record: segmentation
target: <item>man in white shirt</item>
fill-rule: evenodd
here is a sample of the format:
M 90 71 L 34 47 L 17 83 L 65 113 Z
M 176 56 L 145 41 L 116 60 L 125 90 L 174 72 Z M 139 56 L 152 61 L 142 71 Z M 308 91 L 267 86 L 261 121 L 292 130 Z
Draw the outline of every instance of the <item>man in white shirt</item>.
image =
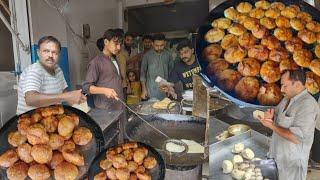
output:
M 39 40 L 38 45 L 39 49 L 37 51 L 39 61 L 29 66 L 22 72 L 18 85 L 18 98 L 17 113 L 18 115 L 33 109 L 61 103 L 66 102 L 71 105 L 75 104 L 79 104 L 85 102 L 86 98 L 81 92 L 81 90 L 78 90 L 67 92 L 67 84 L 64 78 L 63 73 L 61 69 L 58 65 L 59 58 L 60 54 L 61 46 L 60 42 L 53 36 L 45 36 Z

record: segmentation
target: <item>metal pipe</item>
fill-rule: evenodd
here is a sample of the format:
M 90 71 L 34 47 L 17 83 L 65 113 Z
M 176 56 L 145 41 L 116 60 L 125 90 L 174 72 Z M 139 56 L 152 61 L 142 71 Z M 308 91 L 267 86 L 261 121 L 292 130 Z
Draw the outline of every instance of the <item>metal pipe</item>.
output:
M 20 39 L 18 35 L 15 31 L 11 26 L 9 22 L 8 22 L 6 18 L 0 10 L 0 17 L 3 22 L 8 29 L 11 33 L 16 39 L 21 46 L 23 50 L 29 53 L 30 53 L 30 48 L 23 43 L 21 39 Z

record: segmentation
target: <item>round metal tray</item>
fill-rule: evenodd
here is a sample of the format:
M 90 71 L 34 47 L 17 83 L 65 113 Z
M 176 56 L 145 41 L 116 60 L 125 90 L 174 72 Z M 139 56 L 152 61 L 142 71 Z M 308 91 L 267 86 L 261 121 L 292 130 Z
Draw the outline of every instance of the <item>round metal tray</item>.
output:
M 147 148 L 149 152 L 148 155 L 154 157 L 157 161 L 157 166 L 149 171 L 152 177 L 152 180 L 163 180 L 165 176 L 165 163 L 163 159 L 159 153 L 152 147 L 144 143 L 138 142 L 138 147 L 143 147 Z M 102 171 L 99 165 L 101 160 L 105 159 L 106 153 L 109 148 L 113 148 L 112 147 L 108 147 L 97 155 L 93 161 L 91 165 L 88 173 L 89 177 L 89 180 L 93 180 L 95 175 Z
M 208 62 L 202 57 L 202 53 L 205 48 L 209 43 L 205 41 L 204 37 L 207 32 L 212 28 L 211 24 L 213 20 L 224 16 L 224 10 L 230 7 L 234 7 L 244 0 L 228 0 L 222 3 L 212 10 L 211 11 L 207 19 L 203 25 L 199 27 L 196 40 L 196 56 L 202 70 L 200 74 L 204 81 L 208 86 L 216 88 L 219 91 L 226 97 L 236 104 L 242 107 L 250 107 L 258 109 L 268 108 L 270 106 L 266 106 L 260 105 L 257 101 L 251 102 L 246 102 L 241 100 L 236 97 L 235 93 L 226 92 L 218 87 L 214 76 L 212 76 L 206 73 L 206 69 Z M 280 1 L 286 5 L 296 5 L 300 7 L 301 11 L 308 12 L 312 16 L 314 20 L 320 22 L 320 11 L 314 7 L 305 2 L 301 0 L 284 0 Z M 254 4 L 257 0 L 245 0 L 247 2 Z M 306 45 L 305 48 L 307 49 L 314 48 L 312 47 Z M 276 2 L 279 0 L 267 0 L 270 2 Z M 319 97 L 319 93 L 313 96 L 316 98 Z
M 78 179 L 83 179 L 86 177 L 89 167 L 89 166 L 93 160 L 96 154 L 98 154 L 103 147 L 105 142 L 104 141 L 103 134 L 101 130 L 94 120 L 84 112 L 70 106 L 64 106 L 64 108 L 65 112 L 69 113 L 73 113 L 79 116 L 80 119 L 79 126 L 89 128 L 93 135 L 93 137 L 90 143 L 84 146 L 77 146 L 77 149 L 81 152 L 84 157 L 85 161 L 85 165 L 79 168 L 79 174 Z M 12 147 L 8 142 L 7 138 L 9 133 L 17 130 L 17 122 L 19 118 L 22 114 L 21 115 L 12 117 L 0 130 L 0 141 L 2 142 L 0 148 L 0 154 L 2 154 L 6 151 Z M 0 168 L 0 176 L 2 180 L 7 180 L 6 172 L 6 168 Z M 23 114 L 30 114 L 35 110 L 31 110 Z

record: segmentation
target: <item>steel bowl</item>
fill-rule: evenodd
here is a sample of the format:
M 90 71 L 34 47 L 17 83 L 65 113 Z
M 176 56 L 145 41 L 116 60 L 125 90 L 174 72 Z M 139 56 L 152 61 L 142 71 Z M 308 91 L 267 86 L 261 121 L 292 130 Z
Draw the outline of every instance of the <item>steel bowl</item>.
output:
M 234 135 L 234 136 L 237 135 L 241 134 L 245 132 L 246 132 L 251 129 L 248 125 L 240 124 L 237 124 L 229 126 L 228 130 L 229 134 Z

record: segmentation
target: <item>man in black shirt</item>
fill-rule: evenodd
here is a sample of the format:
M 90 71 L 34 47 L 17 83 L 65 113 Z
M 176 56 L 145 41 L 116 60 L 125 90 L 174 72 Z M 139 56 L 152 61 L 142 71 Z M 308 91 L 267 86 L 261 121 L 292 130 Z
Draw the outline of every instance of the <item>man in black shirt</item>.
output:
M 201 69 L 198 63 L 195 58 L 194 49 L 191 42 L 188 40 L 183 40 L 178 44 L 177 49 L 179 53 L 180 60 L 176 62 L 174 67 L 170 74 L 168 81 L 174 83 L 174 87 L 175 93 L 173 93 L 168 89 L 171 87 L 161 87 L 162 90 L 166 92 L 170 95 L 174 97 L 177 96 L 174 94 L 178 94 L 178 99 L 180 99 L 181 95 L 181 91 L 183 91 L 188 90 L 193 88 L 193 84 L 192 77 L 195 74 L 199 74 Z

